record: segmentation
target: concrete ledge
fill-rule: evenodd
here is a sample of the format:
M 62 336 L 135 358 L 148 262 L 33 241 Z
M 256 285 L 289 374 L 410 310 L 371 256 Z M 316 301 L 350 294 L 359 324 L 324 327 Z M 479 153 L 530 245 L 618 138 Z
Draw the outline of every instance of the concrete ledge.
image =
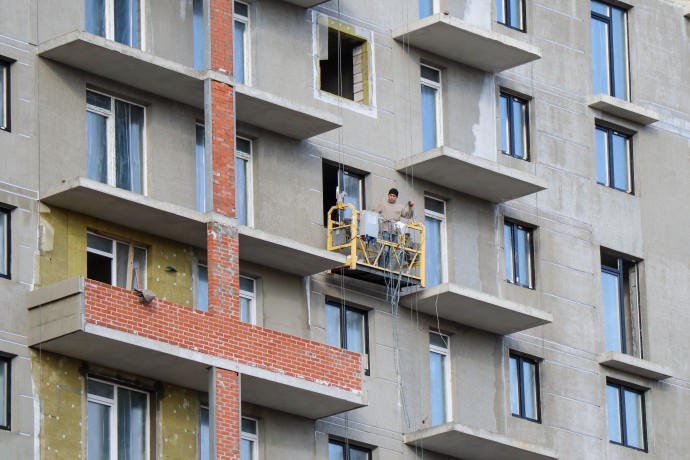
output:
M 394 30 L 392 34 L 394 39 L 409 45 L 487 72 L 499 72 L 525 64 L 541 58 L 541 50 L 534 46 L 490 30 L 484 29 L 468 23 L 454 17 L 443 14 L 436 14 L 410 23 L 403 27 Z
M 404 443 L 456 458 L 467 460 L 549 460 L 558 459 L 558 453 L 552 449 L 477 428 L 451 422 L 441 425 L 420 430 L 413 433 L 409 433 L 404 436 Z
M 686 6 L 685 5 L 683 12 L 685 18 L 690 19 L 690 5 Z
M 44 203 L 77 212 L 128 227 L 201 248 L 206 247 L 207 223 L 208 219 L 207 215 L 187 208 L 160 201 L 135 193 L 82 177 L 75 177 L 41 194 L 40 200 Z
M 654 380 L 663 380 L 672 377 L 672 369 L 638 358 L 626 354 L 615 352 L 606 352 L 598 355 L 597 359 L 598 363 L 604 366 Z
M 303 8 L 310 8 L 324 3 L 328 1 L 329 0 L 283 0 L 287 3 L 293 4 L 299 6 Z
M 42 57 L 149 92 L 199 108 L 204 108 L 204 91 L 203 74 L 195 69 L 95 35 L 82 31 L 74 31 L 42 43 L 38 46 L 38 54 Z
M 337 117 L 327 112 L 309 108 L 258 89 L 238 84 L 235 86 L 236 108 L 236 117 L 240 121 L 299 140 L 303 140 L 332 130 L 342 126 L 342 121 Z
M 532 194 L 547 188 L 546 182 L 537 176 L 507 167 L 492 161 L 443 146 L 417 154 L 396 162 L 395 166 L 398 171 L 402 173 L 413 171 L 415 178 L 421 179 L 486 200 L 497 203 Z
M 406 307 L 424 313 L 459 323 L 499 335 L 505 335 L 551 323 L 553 319 L 551 314 L 535 308 L 499 298 L 452 283 L 448 283 L 404 295 L 401 304 Z
M 76 277 L 31 291 L 26 294 L 26 306 L 30 309 L 68 297 L 83 293 L 85 287 L 83 277 Z
M 308 276 L 344 265 L 347 256 L 312 247 L 312 246 L 246 226 L 238 226 L 240 261 L 247 261 L 299 276 Z
M 603 94 L 597 94 L 590 97 L 588 103 L 589 107 L 617 117 L 643 125 L 648 125 L 653 123 L 659 121 L 659 117 L 658 113 L 629 102 Z

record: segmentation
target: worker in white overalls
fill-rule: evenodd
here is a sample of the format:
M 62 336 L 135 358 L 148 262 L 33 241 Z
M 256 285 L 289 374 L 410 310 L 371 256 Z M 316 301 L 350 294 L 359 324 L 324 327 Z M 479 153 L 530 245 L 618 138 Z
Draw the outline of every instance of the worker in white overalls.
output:
M 399 221 L 402 217 L 409 218 L 413 217 L 413 210 L 414 202 L 410 199 L 406 205 L 396 203 L 400 192 L 395 188 L 391 188 L 388 193 L 388 197 L 386 201 L 382 201 L 374 207 L 373 211 L 380 215 L 381 223 L 381 237 L 383 241 L 397 242 L 398 238 L 395 227 L 395 223 Z M 390 258 L 390 247 L 386 247 L 379 262 L 380 267 L 389 268 Z

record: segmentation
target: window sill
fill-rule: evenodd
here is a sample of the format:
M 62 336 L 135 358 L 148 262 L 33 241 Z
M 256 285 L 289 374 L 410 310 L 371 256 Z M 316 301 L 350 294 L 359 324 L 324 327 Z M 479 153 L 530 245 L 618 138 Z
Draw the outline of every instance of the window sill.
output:
M 590 97 L 588 103 L 589 107 L 619 118 L 646 126 L 659 121 L 659 117 L 658 113 L 627 101 L 603 94 L 597 94 Z
M 621 353 L 615 352 L 605 352 L 598 355 L 597 360 L 600 365 L 619 370 L 642 377 L 654 380 L 663 380 L 672 377 L 672 370 L 664 366 L 659 365 L 646 360 Z

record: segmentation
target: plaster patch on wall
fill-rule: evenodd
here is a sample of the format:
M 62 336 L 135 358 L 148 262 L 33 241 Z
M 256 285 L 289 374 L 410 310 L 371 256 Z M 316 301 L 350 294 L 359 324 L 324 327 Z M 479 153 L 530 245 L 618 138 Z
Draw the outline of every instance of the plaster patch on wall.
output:
M 472 130 L 475 140 L 474 150 L 473 154 L 496 162 L 496 152 L 495 139 L 496 135 L 495 120 L 495 86 L 493 74 L 485 74 L 480 97 L 478 102 L 479 112 L 479 118 L 478 123 L 473 125 Z
M 484 0 L 469 0 L 465 8 L 463 20 L 469 23 L 489 29 L 491 26 L 491 8 L 492 2 Z

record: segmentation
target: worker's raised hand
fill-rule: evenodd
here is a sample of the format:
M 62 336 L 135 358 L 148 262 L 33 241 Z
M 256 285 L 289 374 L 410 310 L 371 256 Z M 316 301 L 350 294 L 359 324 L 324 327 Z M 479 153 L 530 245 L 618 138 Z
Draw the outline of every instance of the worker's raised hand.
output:
M 414 206 L 414 204 L 413 200 L 409 200 L 408 203 L 408 205 L 410 208 Z

